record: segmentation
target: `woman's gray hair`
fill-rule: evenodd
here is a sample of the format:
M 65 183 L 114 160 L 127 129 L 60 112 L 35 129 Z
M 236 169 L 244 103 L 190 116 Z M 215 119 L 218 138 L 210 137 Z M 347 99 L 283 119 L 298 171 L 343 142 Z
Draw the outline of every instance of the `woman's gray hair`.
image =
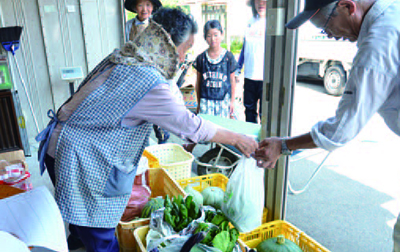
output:
M 177 47 L 188 39 L 190 35 L 196 34 L 198 30 L 197 24 L 191 15 L 185 14 L 181 9 L 175 8 L 161 8 L 153 14 L 152 19 L 163 27 L 170 35 L 172 40 Z

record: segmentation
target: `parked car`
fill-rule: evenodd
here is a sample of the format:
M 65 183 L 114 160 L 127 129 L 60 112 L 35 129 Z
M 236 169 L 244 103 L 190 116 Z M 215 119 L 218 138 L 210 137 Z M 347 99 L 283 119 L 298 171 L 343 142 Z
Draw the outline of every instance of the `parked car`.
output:
M 357 50 L 356 44 L 349 41 L 330 39 L 325 35 L 321 33 L 319 29 L 315 28 L 311 23 L 308 23 L 299 29 L 299 35 L 297 57 L 298 55 L 297 70 L 297 76 L 300 77 L 316 78 L 324 80 L 323 81 L 326 92 L 332 95 L 339 96 L 343 94 L 344 89 L 352 64 L 352 62 Z

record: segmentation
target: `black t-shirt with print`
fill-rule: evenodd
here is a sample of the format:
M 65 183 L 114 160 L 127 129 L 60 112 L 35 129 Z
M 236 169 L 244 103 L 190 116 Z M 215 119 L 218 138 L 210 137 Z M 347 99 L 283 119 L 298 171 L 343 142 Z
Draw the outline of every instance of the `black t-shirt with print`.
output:
M 237 63 L 232 53 L 227 51 L 221 61 L 215 64 L 210 63 L 206 55 L 206 51 L 197 57 L 194 63 L 193 62 L 193 66 L 202 76 L 201 81 L 200 94 L 200 98 L 204 98 L 210 100 L 223 100 L 227 93 L 231 94 L 231 89 L 230 74 L 234 72 L 237 67 Z

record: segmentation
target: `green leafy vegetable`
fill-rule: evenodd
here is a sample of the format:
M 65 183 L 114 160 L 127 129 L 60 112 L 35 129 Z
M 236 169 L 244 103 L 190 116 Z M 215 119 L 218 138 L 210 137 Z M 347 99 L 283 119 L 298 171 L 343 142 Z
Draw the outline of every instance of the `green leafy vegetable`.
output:
M 167 195 L 165 198 L 164 204 L 165 208 L 164 213 L 164 221 L 168 223 L 174 230 L 174 231 L 179 232 L 185 228 L 195 219 L 199 218 L 200 211 L 198 205 L 193 201 L 193 197 L 189 196 L 185 199 L 180 195 L 177 197 L 173 197 L 171 198 Z
M 230 239 L 230 236 L 228 231 L 222 231 L 216 235 L 212 241 L 213 247 L 220 249 L 222 252 L 226 252 L 228 248 Z

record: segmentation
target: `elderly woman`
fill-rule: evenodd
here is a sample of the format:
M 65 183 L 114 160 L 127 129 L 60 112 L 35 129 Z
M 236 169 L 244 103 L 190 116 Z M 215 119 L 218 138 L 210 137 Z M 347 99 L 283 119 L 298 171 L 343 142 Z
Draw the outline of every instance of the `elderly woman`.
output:
M 149 139 L 151 124 L 157 124 L 173 133 L 190 142 L 207 141 L 233 145 L 248 156 L 257 148 L 257 143 L 249 137 L 218 128 L 208 121 L 203 120 L 187 110 L 171 93 L 168 82 L 176 71 L 179 60 L 183 61 L 186 51 L 192 46 L 197 27 L 191 17 L 176 9 L 160 9 L 155 15 L 141 35 L 107 57 L 88 75 L 72 98 L 65 102 L 53 117 L 46 130 L 39 135 L 37 139 L 42 141 L 39 151 L 42 173 L 46 167 L 55 186 L 55 197 L 63 217 L 70 225 L 71 235 L 68 239 L 71 250 L 85 244 L 87 251 L 118 251 L 118 245 L 114 233 L 129 198 L 138 162 Z
M 137 13 L 136 17 L 131 19 L 126 23 L 125 32 L 125 37 L 126 41 L 130 41 L 134 40 L 137 35 L 139 34 L 148 26 L 149 20 L 153 12 L 156 12 L 162 5 L 159 0 L 126 0 L 124 4 L 125 9 L 134 13 Z

